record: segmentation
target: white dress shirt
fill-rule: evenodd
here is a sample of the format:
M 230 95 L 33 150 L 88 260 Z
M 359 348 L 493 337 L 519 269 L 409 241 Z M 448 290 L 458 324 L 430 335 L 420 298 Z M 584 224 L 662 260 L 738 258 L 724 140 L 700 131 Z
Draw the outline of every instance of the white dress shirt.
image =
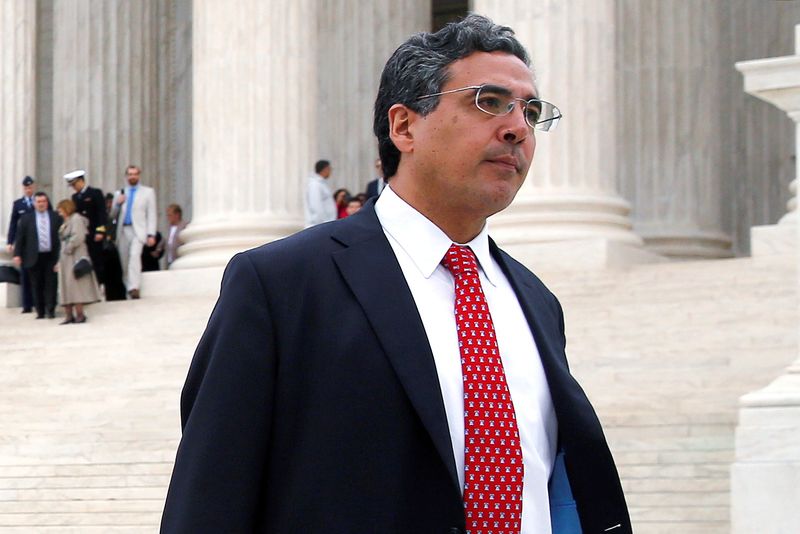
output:
M 51 252 L 52 248 L 51 238 L 50 217 L 48 211 L 42 212 L 38 211 L 35 211 L 35 215 L 37 226 L 38 250 L 40 252 Z
M 480 234 L 466 245 L 473 249 L 479 264 L 479 276 L 491 313 L 508 386 L 511 393 L 520 434 L 524 465 L 522 533 L 539 534 L 551 531 L 547 485 L 555 458 L 557 435 L 557 423 L 545 374 L 533 336 L 512 287 L 489 251 L 488 230 L 486 224 Z M 399 197 L 392 189 L 390 181 L 377 201 L 375 208 L 379 220 L 403 272 L 422 320 L 433 354 L 443 398 L 460 485 L 463 493 L 464 479 L 464 417 L 462 373 L 454 312 L 455 289 L 453 275 L 440 263 L 452 242 L 443 231 Z

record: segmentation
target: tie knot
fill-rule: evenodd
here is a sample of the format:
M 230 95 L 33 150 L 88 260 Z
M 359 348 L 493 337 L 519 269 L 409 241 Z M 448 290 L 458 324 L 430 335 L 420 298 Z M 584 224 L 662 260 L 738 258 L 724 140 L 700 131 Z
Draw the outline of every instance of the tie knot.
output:
M 474 253 L 469 247 L 452 244 L 443 258 L 441 263 L 450 271 L 453 276 L 458 276 L 470 272 L 477 273 L 477 262 Z

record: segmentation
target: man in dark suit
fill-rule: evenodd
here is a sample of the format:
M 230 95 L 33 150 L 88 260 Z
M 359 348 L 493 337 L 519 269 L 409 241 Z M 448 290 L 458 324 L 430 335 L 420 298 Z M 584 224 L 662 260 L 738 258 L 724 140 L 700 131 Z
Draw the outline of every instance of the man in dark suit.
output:
M 366 194 L 367 200 L 379 196 L 386 184 L 386 183 L 383 177 L 382 166 L 380 158 L 375 160 L 376 178 L 367 183 Z
M 557 300 L 531 272 L 498 248 L 488 236 L 486 218 L 508 206 L 525 179 L 535 148 L 534 130 L 550 130 L 561 116 L 555 106 L 538 99 L 525 51 L 509 30 L 475 14 L 432 34 L 418 34 L 399 47 L 385 66 L 375 107 L 374 128 L 388 185 L 380 197 L 352 216 L 237 255 L 227 267 L 218 302 L 194 356 L 182 397 L 182 434 L 162 521 L 162 532 L 491 533 L 632 533 L 618 474 L 597 417 L 566 363 L 563 313 Z
M 76 211 L 87 219 L 89 231 L 86 237 L 87 246 L 93 267 L 99 283 L 105 284 L 103 243 L 106 237 L 107 223 L 107 215 L 105 201 L 102 190 L 86 185 L 84 170 L 77 170 L 66 174 L 63 177 L 67 183 L 75 192 L 71 197 L 76 207 Z
M 34 211 L 34 201 L 33 197 L 36 187 L 34 179 L 27 175 L 22 181 L 23 191 L 23 196 L 15 200 L 12 207 L 11 217 L 8 229 L 7 240 L 7 248 L 8 252 L 13 252 L 18 222 L 22 215 Z M 22 313 L 31 313 L 33 306 L 33 299 L 31 289 L 30 279 L 25 273 L 25 269 L 20 269 L 20 281 L 22 300 Z
M 37 314 L 37 319 L 54 318 L 55 312 L 57 285 L 57 275 L 54 269 L 60 255 L 60 244 L 58 230 L 63 221 L 60 216 L 50 209 L 48 196 L 43 192 L 37 192 L 34 196 L 35 211 L 23 215 L 19 220 L 14 248 L 14 262 L 18 267 L 22 267 L 30 278 L 33 295 L 33 301 Z

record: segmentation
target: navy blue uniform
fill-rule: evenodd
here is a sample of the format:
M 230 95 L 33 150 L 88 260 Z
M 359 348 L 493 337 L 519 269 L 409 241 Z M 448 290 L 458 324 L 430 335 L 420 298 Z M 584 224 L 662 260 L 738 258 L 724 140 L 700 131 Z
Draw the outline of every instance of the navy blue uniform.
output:
M 33 197 L 22 197 L 15 200 L 13 204 L 7 237 L 7 243 L 12 246 L 15 242 L 17 227 L 20 217 L 26 213 L 34 211 L 33 202 Z M 22 291 L 22 305 L 24 313 L 32 310 L 33 305 L 33 301 L 30 280 L 24 269 L 20 269 L 20 283 Z

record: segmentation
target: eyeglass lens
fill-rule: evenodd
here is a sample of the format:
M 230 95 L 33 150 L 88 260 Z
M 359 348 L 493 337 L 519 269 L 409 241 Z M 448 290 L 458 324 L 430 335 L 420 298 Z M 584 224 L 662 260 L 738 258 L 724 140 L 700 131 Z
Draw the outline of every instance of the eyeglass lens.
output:
M 558 122 L 561 116 L 560 111 L 553 105 L 548 102 L 534 99 L 525 101 L 516 98 L 505 92 L 490 86 L 478 88 L 475 101 L 476 105 L 480 110 L 492 115 L 498 116 L 510 113 L 518 101 L 523 107 L 523 111 L 526 122 L 532 128 L 546 131 L 552 129 Z

